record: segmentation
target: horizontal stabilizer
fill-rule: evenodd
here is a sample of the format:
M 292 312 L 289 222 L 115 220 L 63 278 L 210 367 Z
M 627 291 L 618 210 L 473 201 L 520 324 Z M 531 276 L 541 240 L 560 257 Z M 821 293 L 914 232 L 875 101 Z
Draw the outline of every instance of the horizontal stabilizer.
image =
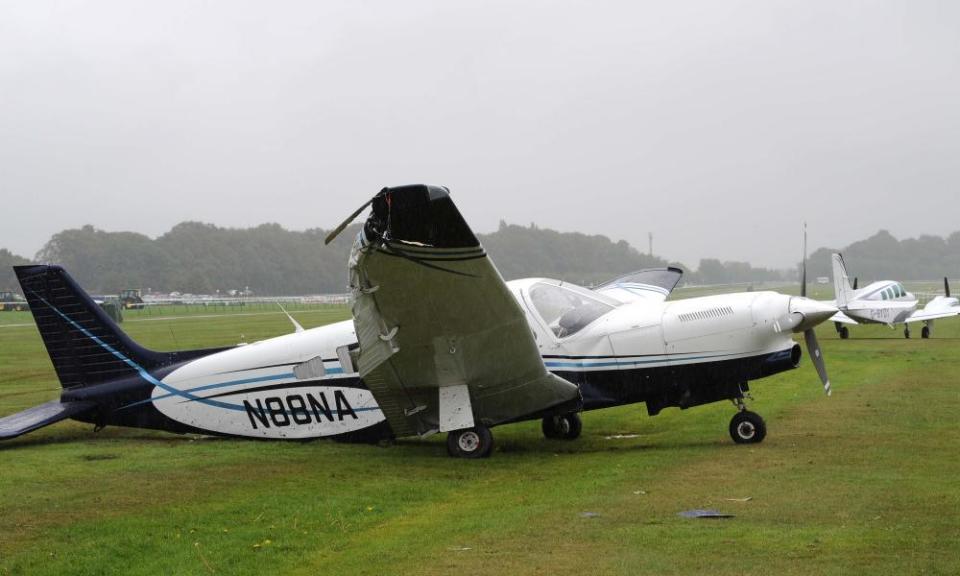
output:
M 57 399 L 0 419 L 0 440 L 13 438 L 34 430 L 47 426 L 83 413 L 95 407 L 96 403 L 83 401 L 62 403 Z

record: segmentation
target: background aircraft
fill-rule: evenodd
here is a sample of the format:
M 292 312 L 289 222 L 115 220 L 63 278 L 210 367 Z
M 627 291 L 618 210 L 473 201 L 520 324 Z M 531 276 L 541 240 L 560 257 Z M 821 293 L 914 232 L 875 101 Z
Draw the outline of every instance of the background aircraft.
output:
M 919 301 L 915 295 L 905 290 L 900 282 L 888 280 L 874 282 L 863 288 L 851 287 L 842 255 L 835 252 L 832 256 L 833 279 L 836 299 L 830 303 L 836 305 L 839 311 L 832 319 L 841 338 L 845 339 L 849 337 L 849 329 L 843 324 L 858 324 L 881 323 L 892 327 L 897 324 L 904 324 L 904 337 L 910 338 L 910 323 L 924 322 L 921 333 L 922 339 L 931 337 L 934 319 L 960 316 L 960 300 L 951 296 L 948 280 L 944 278 L 945 295 L 933 297 L 922 309 L 917 309 Z
M 471 458 L 490 455 L 493 425 L 540 418 L 546 437 L 572 439 L 581 434 L 580 410 L 643 402 L 652 416 L 669 406 L 684 408 L 730 399 L 737 407 L 728 430 L 736 443 L 762 442 L 767 429 L 761 417 L 745 409 L 750 381 L 797 367 L 802 353 L 792 334 L 802 332 L 826 392 L 830 385 L 813 328 L 836 313 L 836 308 L 809 299 L 759 291 L 665 302 L 682 273 L 674 268 L 632 274 L 594 291 L 557 280 L 529 279 L 505 283 L 443 187 L 407 186 L 383 189 L 330 235 L 331 240 L 368 206 L 373 208 L 356 240 L 349 262 L 350 284 L 354 294 L 353 319 L 229 349 L 162 352 L 147 350 L 125 335 L 61 267 L 23 265 L 15 270 L 64 390 L 60 399 L 0 420 L 0 438 L 10 438 L 70 417 L 88 423 L 255 438 L 298 439 L 322 437 L 361 439 L 446 433 L 449 454 Z

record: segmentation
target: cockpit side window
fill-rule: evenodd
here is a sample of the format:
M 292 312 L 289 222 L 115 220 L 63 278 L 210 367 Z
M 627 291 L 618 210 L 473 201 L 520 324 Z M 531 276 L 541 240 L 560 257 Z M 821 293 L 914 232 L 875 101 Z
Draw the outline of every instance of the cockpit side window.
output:
M 529 291 L 530 300 L 543 320 L 558 338 L 562 338 L 575 334 L 591 323 L 615 308 L 612 304 L 591 296 L 587 291 L 574 290 L 553 284 L 537 283 Z

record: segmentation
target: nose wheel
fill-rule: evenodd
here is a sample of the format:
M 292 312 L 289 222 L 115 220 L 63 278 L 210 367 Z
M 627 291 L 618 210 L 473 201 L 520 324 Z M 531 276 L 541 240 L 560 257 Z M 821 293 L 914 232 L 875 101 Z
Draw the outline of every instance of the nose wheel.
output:
M 738 444 L 750 444 L 762 442 L 766 435 L 766 425 L 762 417 L 758 414 L 747 410 L 742 398 L 738 398 L 733 401 L 738 406 L 738 411 L 732 418 L 729 425 L 729 433 L 734 442 Z

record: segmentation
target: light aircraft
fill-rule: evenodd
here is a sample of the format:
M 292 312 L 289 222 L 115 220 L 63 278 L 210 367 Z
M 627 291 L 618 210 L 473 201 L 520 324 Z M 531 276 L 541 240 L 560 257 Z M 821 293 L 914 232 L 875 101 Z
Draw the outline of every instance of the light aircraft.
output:
M 383 189 L 328 236 L 328 243 L 369 205 L 371 212 L 354 243 L 348 265 L 354 319 L 289 334 L 247 345 L 223 349 L 165 352 L 148 351 L 124 334 L 61 267 L 42 265 L 16 267 L 16 272 L 64 391 L 58 399 L 0 420 L 0 438 L 10 438 L 70 417 L 100 427 L 111 425 L 262 439 L 305 439 L 322 437 L 361 440 L 446 433 L 449 455 L 472 458 L 490 455 L 493 426 L 540 418 L 544 436 L 571 440 L 581 433 L 580 411 L 643 402 L 651 416 L 668 407 L 686 408 L 728 399 L 738 408 L 728 428 L 735 443 L 762 442 L 767 430 L 761 417 L 745 408 L 749 382 L 797 367 L 802 353 L 792 334 L 802 332 L 826 393 L 831 389 L 813 327 L 835 314 L 836 307 L 772 292 L 754 292 L 665 301 L 683 273 L 674 268 L 638 272 L 591 290 L 558 280 L 534 278 L 505 283 L 444 188 L 419 185 Z
M 880 323 L 893 327 L 897 324 L 904 324 L 904 338 L 911 338 L 910 323 L 923 322 L 921 337 L 925 339 L 930 337 L 935 319 L 951 317 L 960 315 L 960 302 L 957 298 L 951 297 L 948 279 L 944 278 L 945 296 L 935 296 L 921 309 L 917 308 L 919 301 L 915 295 L 905 290 L 900 282 L 888 280 L 874 282 L 863 288 L 857 290 L 855 278 L 851 287 L 843 257 L 840 253 L 832 253 L 833 279 L 836 299 L 831 303 L 840 309 L 832 319 L 840 338 L 845 339 L 849 337 L 849 330 L 846 324 L 859 324 Z

